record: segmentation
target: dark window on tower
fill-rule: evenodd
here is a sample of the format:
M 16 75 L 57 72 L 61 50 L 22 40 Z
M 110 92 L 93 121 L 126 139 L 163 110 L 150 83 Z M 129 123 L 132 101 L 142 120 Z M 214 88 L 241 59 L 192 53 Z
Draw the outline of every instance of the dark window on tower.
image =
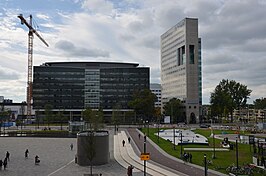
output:
M 194 64 L 194 45 L 189 45 L 189 55 L 190 61 L 189 62 L 190 64 Z

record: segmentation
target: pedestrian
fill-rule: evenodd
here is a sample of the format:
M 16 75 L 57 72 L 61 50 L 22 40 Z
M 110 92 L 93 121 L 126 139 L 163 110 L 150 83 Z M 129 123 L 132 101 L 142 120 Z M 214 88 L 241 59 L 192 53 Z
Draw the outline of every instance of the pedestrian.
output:
M 128 143 L 130 143 L 131 138 L 129 136 L 128 139 Z
M 123 148 L 125 144 L 125 143 L 124 139 L 122 142 Z
M 140 132 L 138 135 L 138 136 L 140 140 L 141 135 Z
M 191 164 L 192 162 L 192 154 L 190 152 L 189 158 Z
M 7 150 L 6 154 L 6 158 L 9 162 L 10 160 L 10 154 Z
M 131 165 L 129 166 L 128 166 L 127 170 L 127 174 L 128 176 L 132 176 L 133 171 L 134 167 Z
M 73 143 L 71 143 L 70 148 L 72 151 L 73 149 Z
M 40 163 L 39 156 L 37 154 L 35 157 L 35 165 L 39 164 Z
M 30 150 L 26 149 L 25 154 L 25 158 L 28 158 L 29 151 Z
M 2 170 L 3 162 L 4 161 L 0 160 L 0 170 Z
M 7 158 L 5 158 L 3 163 L 4 169 L 4 171 L 7 167 Z

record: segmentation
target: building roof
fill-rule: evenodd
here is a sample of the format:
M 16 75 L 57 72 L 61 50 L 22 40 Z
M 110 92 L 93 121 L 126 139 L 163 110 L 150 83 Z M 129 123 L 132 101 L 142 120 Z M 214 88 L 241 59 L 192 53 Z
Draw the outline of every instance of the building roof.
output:
M 139 64 L 135 63 L 130 63 L 112 62 L 46 62 L 41 65 L 42 66 L 47 66 L 60 67 L 64 67 L 87 68 L 134 68 L 139 66 Z

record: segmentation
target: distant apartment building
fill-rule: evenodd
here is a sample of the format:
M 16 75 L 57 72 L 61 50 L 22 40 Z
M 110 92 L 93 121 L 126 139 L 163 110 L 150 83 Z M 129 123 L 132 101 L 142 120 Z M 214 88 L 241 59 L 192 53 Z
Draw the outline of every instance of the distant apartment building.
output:
M 150 87 L 151 92 L 157 96 L 157 99 L 155 103 L 155 107 L 160 107 L 161 109 L 161 84 L 156 83 L 152 83 L 151 82 Z
M 161 75 L 162 97 L 162 106 L 167 103 L 170 99 L 175 98 L 180 99 L 183 104 L 183 117 L 181 118 L 183 122 L 192 123 L 196 123 L 200 121 L 202 100 L 202 94 L 201 51 L 201 40 L 198 36 L 198 19 L 190 18 L 185 18 L 174 26 L 161 35 Z
M 88 107 L 92 109 L 102 109 L 104 113 L 105 119 L 110 120 L 114 107 L 119 106 L 121 112 L 132 111 L 128 105 L 128 102 L 132 100 L 132 96 L 134 92 L 150 88 L 150 71 L 148 67 L 139 67 L 139 65 L 134 63 L 99 62 L 47 62 L 39 66 L 34 66 L 33 85 L 33 108 L 40 113 L 44 114 L 46 104 L 47 105 L 51 105 L 53 111 L 62 111 L 69 114 L 71 120 L 76 120 L 81 118 L 81 112 Z
M 266 116 L 265 118 L 266 112 L 266 110 L 260 109 L 255 109 L 243 108 L 239 110 L 234 109 L 236 110 L 233 111 L 233 118 L 236 120 L 240 121 L 244 121 L 249 122 L 249 121 L 258 122 L 264 122 L 265 124 L 266 120 Z

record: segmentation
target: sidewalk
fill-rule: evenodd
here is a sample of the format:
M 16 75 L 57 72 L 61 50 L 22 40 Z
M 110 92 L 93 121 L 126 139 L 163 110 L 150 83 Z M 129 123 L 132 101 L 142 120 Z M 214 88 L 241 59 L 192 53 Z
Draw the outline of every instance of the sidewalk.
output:
M 204 175 L 204 168 L 201 167 L 190 163 L 185 163 L 181 160 L 169 155 L 161 149 L 147 137 L 147 144 L 146 142 L 147 151 L 151 154 L 150 156 L 151 160 L 160 164 L 164 166 L 168 167 L 172 169 L 188 175 Z M 134 128 L 130 128 L 126 130 L 128 133 L 134 141 L 139 151 L 143 151 L 143 134 L 138 131 L 138 130 Z M 208 170 L 208 176 L 219 176 L 223 175 L 225 176 L 226 175 L 212 170 Z M 140 140 L 138 136 L 139 132 L 141 134 L 141 138 Z
M 115 143 L 119 145 L 115 145 L 115 148 L 119 148 L 120 152 L 119 154 L 119 152 L 115 152 L 115 157 L 120 164 L 125 168 L 130 165 L 133 165 L 135 169 L 133 170 L 136 171 L 143 171 L 144 167 L 144 162 L 140 159 L 140 155 L 137 155 L 134 151 L 132 145 L 134 145 L 134 141 L 128 142 L 128 137 L 125 132 L 126 131 L 121 131 L 121 133 L 117 133 L 119 134 L 115 136 Z M 188 176 L 177 171 L 173 171 L 170 169 L 169 168 L 165 169 L 157 164 L 153 163 L 155 162 L 147 161 L 146 164 L 146 173 L 151 174 L 149 175 L 172 176 Z M 127 141 L 124 147 L 123 146 L 121 141 L 123 140 Z M 120 154 L 124 161 L 121 162 L 120 156 L 116 156 Z M 126 166 L 124 162 L 128 163 Z M 117 149 L 115 149 L 115 151 L 119 150 Z

